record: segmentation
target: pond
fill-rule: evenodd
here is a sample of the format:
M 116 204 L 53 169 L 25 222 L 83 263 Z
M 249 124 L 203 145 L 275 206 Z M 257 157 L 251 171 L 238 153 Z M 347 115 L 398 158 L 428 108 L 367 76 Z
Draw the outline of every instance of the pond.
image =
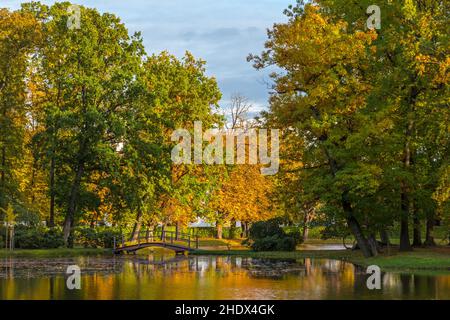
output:
M 173 300 L 184 299 L 282 299 L 286 300 L 313 299 L 450 299 L 450 274 L 418 274 L 382 273 L 382 290 L 369 290 L 366 285 L 367 275 L 364 270 L 348 262 L 325 259 L 275 260 L 230 256 L 177 256 L 163 251 L 136 255 L 40 259 L 32 258 L 0 258 L 0 299 L 140 299 L 144 300 L 163 299 Z M 66 285 L 66 270 L 69 265 L 78 265 L 81 269 L 81 290 L 69 290 Z

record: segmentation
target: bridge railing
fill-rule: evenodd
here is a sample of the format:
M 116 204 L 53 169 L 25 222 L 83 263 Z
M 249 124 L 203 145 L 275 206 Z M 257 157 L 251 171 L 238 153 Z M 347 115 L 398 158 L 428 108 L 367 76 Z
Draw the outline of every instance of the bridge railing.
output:
M 127 246 L 138 245 L 149 243 L 163 243 L 177 245 L 181 245 L 186 247 L 190 249 L 199 249 L 199 238 L 197 235 L 193 235 L 186 233 L 172 231 L 152 230 L 143 230 L 133 233 L 127 234 L 123 234 L 120 236 L 113 239 L 114 250 L 122 248 Z

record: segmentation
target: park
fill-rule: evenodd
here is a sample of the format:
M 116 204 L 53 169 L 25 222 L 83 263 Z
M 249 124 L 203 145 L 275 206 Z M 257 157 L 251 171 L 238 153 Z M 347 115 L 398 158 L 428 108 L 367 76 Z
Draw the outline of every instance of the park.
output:
M 211 13 L 209 5 L 183 14 L 186 21 L 178 19 L 179 9 L 149 1 L 143 11 L 132 1 L 133 12 L 117 4 L 81 5 L 64 2 L 42 3 L 11 0 L 0 12 L 0 300 L 399 300 L 405 299 L 450 300 L 450 120 L 448 11 L 443 1 L 386 1 L 368 9 L 344 0 L 284 1 L 287 3 L 233 4 L 218 1 Z M 66 287 L 67 270 L 74 266 L 81 271 L 81 290 Z M 381 270 L 380 288 L 367 287 L 368 269 Z M 201 11 L 223 26 L 212 30 L 211 21 L 196 16 Z M 261 13 L 250 20 L 246 15 L 255 5 Z

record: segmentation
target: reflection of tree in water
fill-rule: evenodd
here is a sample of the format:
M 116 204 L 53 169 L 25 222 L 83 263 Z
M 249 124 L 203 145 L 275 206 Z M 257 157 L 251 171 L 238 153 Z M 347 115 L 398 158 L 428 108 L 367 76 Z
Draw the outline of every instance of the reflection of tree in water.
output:
M 255 278 L 283 279 L 288 275 L 303 275 L 306 273 L 304 264 L 293 259 L 280 260 L 270 259 L 255 259 L 250 258 L 243 260 L 242 264 L 242 268 L 248 271 L 249 276 Z
M 149 275 L 157 273 L 170 274 L 184 272 L 194 272 L 200 275 L 205 275 L 212 272 L 216 277 L 225 277 L 232 273 L 247 273 L 249 277 L 259 278 L 282 279 L 286 274 L 295 275 L 306 274 L 304 263 L 292 259 L 284 260 L 245 258 L 230 256 L 192 256 L 188 257 L 182 256 L 175 256 L 169 259 L 161 259 L 157 261 L 150 260 L 144 257 L 132 258 L 129 260 L 132 270 L 136 277 L 140 277 L 144 274 Z
M 228 256 L 176 256 L 172 254 L 155 255 L 128 255 L 113 257 L 92 257 L 80 259 L 55 259 L 50 267 L 54 273 L 48 276 L 27 278 L 19 278 L 18 274 L 25 274 L 38 265 L 38 270 L 46 264 L 41 261 L 27 267 L 28 260 L 0 260 L 3 273 L 14 274 L 14 278 L 0 278 L 0 299 L 30 298 L 35 299 L 265 299 L 431 299 L 450 299 L 450 275 L 434 275 L 430 276 L 393 273 L 382 273 L 382 290 L 368 290 L 366 284 L 367 277 L 366 268 L 360 268 L 343 261 L 320 259 L 278 260 Z M 65 282 L 66 278 L 65 269 L 68 264 L 79 264 L 82 269 L 82 291 L 68 291 Z M 91 271 L 86 273 L 84 267 Z M 25 266 L 25 271 L 20 269 Z

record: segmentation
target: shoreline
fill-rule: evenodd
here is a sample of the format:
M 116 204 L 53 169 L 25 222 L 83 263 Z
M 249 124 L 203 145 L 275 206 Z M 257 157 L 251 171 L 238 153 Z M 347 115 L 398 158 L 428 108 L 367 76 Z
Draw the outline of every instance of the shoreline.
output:
M 432 248 L 416 248 L 411 252 L 399 252 L 393 249 L 388 255 L 386 252 L 376 257 L 368 258 L 364 258 L 359 251 L 345 250 L 298 250 L 290 252 L 275 251 L 269 252 L 258 252 L 242 249 L 233 249 L 229 250 L 211 249 L 206 250 L 201 248 L 189 253 L 191 255 L 201 255 L 234 256 L 267 259 L 303 259 L 307 258 L 318 259 L 329 259 L 345 261 L 361 267 L 366 267 L 372 265 L 377 265 L 384 271 L 408 272 L 423 271 L 441 271 L 446 273 L 450 272 L 450 246 L 439 246 Z M 0 258 L 48 258 L 46 259 L 65 257 L 96 256 L 112 256 L 112 249 L 88 248 L 75 248 L 73 249 L 63 248 L 57 249 L 18 249 L 11 252 L 4 249 L 0 249 Z
M 361 267 L 366 267 L 372 265 L 378 265 L 384 271 L 402 271 L 406 272 L 417 271 L 437 271 L 450 272 L 450 247 L 438 247 L 434 248 L 416 248 L 414 251 L 401 253 L 397 251 L 393 251 L 389 255 L 385 253 L 375 257 L 365 259 L 359 251 L 343 250 L 299 250 L 291 252 L 281 252 L 277 251 L 271 252 L 256 252 L 248 250 L 198 250 L 192 253 L 194 255 L 227 255 L 268 259 L 303 259 L 307 258 L 320 259 L 331 259 L 345 261 Z

